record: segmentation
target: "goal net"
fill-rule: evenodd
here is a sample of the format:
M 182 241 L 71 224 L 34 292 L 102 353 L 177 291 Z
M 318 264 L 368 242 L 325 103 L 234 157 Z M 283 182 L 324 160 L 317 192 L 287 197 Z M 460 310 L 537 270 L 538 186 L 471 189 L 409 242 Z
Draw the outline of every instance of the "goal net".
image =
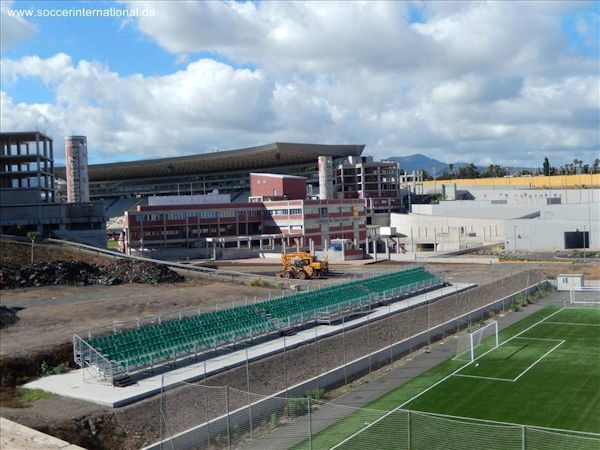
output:
M 498 325 L 496 321 L 492 321 L 492 322 L 485 324 L 475 331 L 457 336 L 457 350 L 455 359 L 470 362 L 474 360 L 485 352 L 497 347 L 499 346 L 498 329 Z
M 600 287 L 598 286 L 588 287 L 582 287 L 575 289 L 570 290 L 569 295 L 569 303 L 572 305 L 600 305 Z

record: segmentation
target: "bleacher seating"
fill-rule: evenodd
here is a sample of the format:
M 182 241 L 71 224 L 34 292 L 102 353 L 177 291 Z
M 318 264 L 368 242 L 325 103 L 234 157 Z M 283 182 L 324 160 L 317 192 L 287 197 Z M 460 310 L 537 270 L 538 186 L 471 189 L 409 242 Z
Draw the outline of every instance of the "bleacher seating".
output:
M 134 368 L 154 365 L 162 361 L 173 360 L 186 355 L 197 354 L 257 337 L 274 333 L 286 327 L 314 321 L 320 313 L 334 314 L 362 307 L 382 299 L 395 297 L 440 284 L 441 279 L 420 267 L 335 285 L 317 290 L 299 293 L 260 303 L 218 311 L 142 327 L 113 334 L 89 339 L 88 344 L 122 370 L 129 371 Z

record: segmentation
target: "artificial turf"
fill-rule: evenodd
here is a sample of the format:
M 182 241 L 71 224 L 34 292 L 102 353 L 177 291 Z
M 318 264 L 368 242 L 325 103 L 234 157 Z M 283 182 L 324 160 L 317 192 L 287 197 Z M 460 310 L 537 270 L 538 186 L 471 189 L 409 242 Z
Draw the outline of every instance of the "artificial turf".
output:
M 520 428 L 476 422 L 476 419 L 590 433 L 600 433 L 600 309 L 547 307 L 500 332 L 500 346 L 493 349 L 493 339 L 485 340 L 478 349 L 479 357 L 473 364 L 451 358 L 314 435 L 310 443 L 312 449 L 338 448 L 347 449 L 410 449 L 521 449 L 524 439 Z M 566 436 L 562 432 L 527 429 L 527 449 L 600 449 L 600 436 Z M 457 421 L 421 412 L 465 418 Z M 309 448 L 307 440 L 294 448 Z M 409 420 L 407 410 L 415 411 Z

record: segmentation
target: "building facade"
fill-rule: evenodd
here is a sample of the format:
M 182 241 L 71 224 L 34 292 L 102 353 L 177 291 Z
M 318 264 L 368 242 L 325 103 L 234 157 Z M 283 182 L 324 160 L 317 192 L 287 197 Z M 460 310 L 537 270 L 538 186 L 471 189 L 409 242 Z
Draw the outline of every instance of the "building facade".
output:
M 168 248 L 195 249 L 194 254 L 210 256 L 212 252 L 210 243 L 218 243 L 220 248 L 281 251 L 293 247 L 309 250 L 328 248 L 333 239 L 348 239 L 357 250 L 364 243 L 366 236 L 366 226 L 364 201 L 358 199 L 338 200 L 315 200 L 297 199 L 246 203 L 234 203 L 185 205 L 138 206 L 135 210 L 127 212 L 124 228 L 127 248 L 131 250 L 144 249 L 155 251 Z

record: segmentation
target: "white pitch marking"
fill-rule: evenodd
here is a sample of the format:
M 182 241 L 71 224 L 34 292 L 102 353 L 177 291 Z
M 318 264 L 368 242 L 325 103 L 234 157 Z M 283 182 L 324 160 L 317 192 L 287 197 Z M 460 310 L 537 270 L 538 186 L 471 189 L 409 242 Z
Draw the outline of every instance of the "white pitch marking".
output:
M 563 325 L 582 326 L 587 326 L 600 327 L 600 324 L 589 323 L 569 322 L 545 322 L 545 324 L 559 325 Z
M 528 367 L 512 381 L 516 381 L 528 371 L 536 365 L 536 364 L 561 345 L 565 343 L 565 341 L 563 340 L 539 358 L 532 364 Z
M 453 376 L 460 377 L 464 377 L 480 379 L 484 379 L 496 381 L 501 381 L 514 382 L 514 380 L 512 379 L 499 378 L 482 376 L 463 374 L 456 374 Z

